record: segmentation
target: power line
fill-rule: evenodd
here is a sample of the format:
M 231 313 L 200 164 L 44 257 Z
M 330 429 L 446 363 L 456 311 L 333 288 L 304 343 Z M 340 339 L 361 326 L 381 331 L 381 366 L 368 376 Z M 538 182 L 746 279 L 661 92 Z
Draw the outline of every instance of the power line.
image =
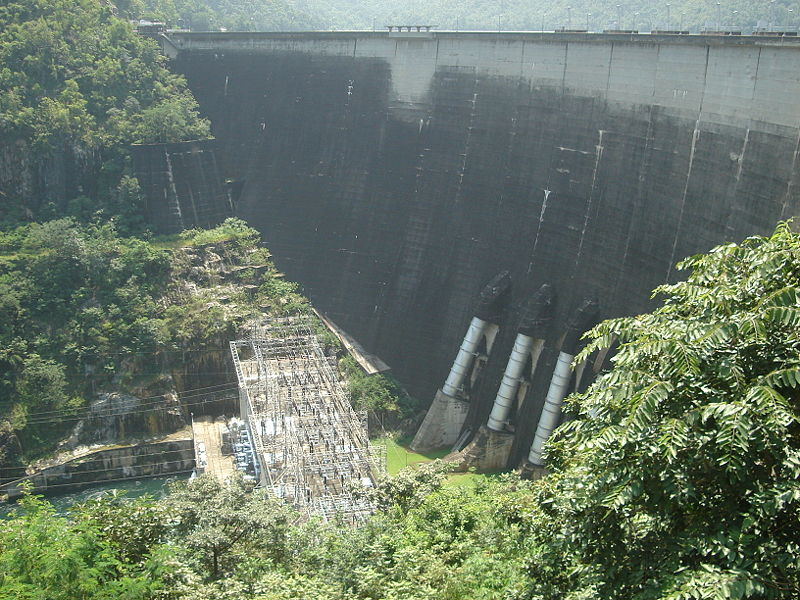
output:
M 109 412 L 96 414 L 95 416 L 100 418 L 105 417 L 110 417 L 139 412 L 147 412 L 161 408 L 175 408 L 179 406 L 171 405 L 162 406 L 162 402 L 156 401 L 138 405 L 134 408 L 130 410 L 125 410 L 114 413 Z M 66 414 L 46 415 L 42 415 L 28 420 L 29 423 L 48 422 L 60 422 L 55 420 L 62 417 L 66 420 L 71 420 L 91 417 L 89 414 L 79 415 L 71 411 Z M 227 395 L 238 389 L 237 387 L 231 387 L 204 394 L 199 394 L 183 397 L 186 398 L 204 398 L 197 402 L 181 402 L 180 407 L 202 404 L 214 401 L 214 400 L 205 399 L 212 394 L 222 394 Z
M 27 471 L 26 467 L 3 467 L 1 468 L 0 469 L 0 474 L 6 472 L 17 471 L 21 471 L 25 472 Z M 0 475 L 1 479 L 2 475 Z
M 39 413 L 29 413 L 25 415 L 34 419 L 50 417 L 65 416 L 75 416 L 77 412 L 87 410 L 91 407 L 82 407 L 78 409 L 61 409 Z M 227 387 L 201 393 L 187 394 L 182 396 L 178 396 L 178 400 L 186 399 L 226 392 L 237 388 L 234 386 L 227 386 Z M 160 400 L 153 400 L 148 402 L 138 403 L 138 406 L 154 406 L 161 405 L 168 394 L 161 396 L 154 396 L 140 399 L 138 400 L 152 399 L 156 398 Z
M 163 456 L 172 452 L 182 452 L 185 450 L 167 450 L 169 451 L 151 452 L 142 454 L 134 455 L 135 458 L 154 456 Z M 87 473 L 107 472 L 114 469 L 105 468 L 100 469 L 92 469 L 81 471 L 73 471 L 72 476 Z M 31 476 L 42 475 L 44 474 L 44 469 L 52 467 L 45 467 L 30 474 Z M 71 460 L 79 460 L 87 458 L 92 458 L 92 454 L 79 457 Z M 68 466 L 69 461 L 53 466 Z M 190 437 L 183 440 L 174 440 L 177 441 L 189 441 Z M 95 457 L 94 460 L 102 460 L 102 457 Z M 174 460 L 172 461 L 165 461 L 166 463 L 179 462 Z M 96 452 L 104 452 L 109 450 L 99 450 Z M 121 448 L 120 449 L 131 447 L 135 447 L 135 445 Z
M 23 416 L 31 417 L 35 420 L 41 418 L 45 418 L 63 416 L 67 417 L 74 416 L 79 412 L 88 410 L 91 407 L 82 407 L 74 409 L 61 409 L 39 413 L 28 413 Z M 178 400 L 186 399 L 226 392 L 236 388 L 233 386 L 226 387 L 211 391 L 193 394 L 189 394 L 182 396 L 178 396 Z M 148 397 L 148 399 L 153 398 L 159 398 L 159 400 L 154 400 L 147 402 L 141 402 L 137 404 L 138 407 L 147 406 L 157 406 L 163 404 L 163 400 L 167 397 L 167 393 L 162 396 L 158 396 Z
M 81 471 L 74 471 L 70 473 L 72 477 L 91 473 L 108 472 L 114 469 L 104 468 L 99 469 L 92 469 Z M 182 450 L 171 450 L 173 451 L 168 451 L 149 453 L 134 455 L 135 458 L 154 456 L 163 456 L 171 452 L 182 452 Z M 27 477 L 34 477 L 39 476 L 48 477 L 44 470 L 51 467 L 44 467 L 44 468 L 14 479 L 24 479 Z M 194 460 L 194 456 L 190 459 L 184 459 L 167 461 L 156 463 L 159 464 L 170 464 L 178 462 L 183 462 L 187 460 Z M 78 460 L 81 458 L 91 458 L 91 455 L 84 457 L 78 457 L 72 460 Z M 68 466 L 68 463 L 63 463 L 55 466 Z M 97 460 L 102 460 L 102 458 L 98 456 Z M 57 477 L 58 475 L 54 474 L 53 476 Z
M 162 349 L 164 350 L 140 351 L 108 352 L 96 353 L 87 353 L 87 355 L 95 355 L 99 357 L 127 355 L 146 355 L 169 354 L 207 353 L 225 353 L 225 350 L 211 349 L 196 349 L 192 350 L 186 349 L 180 349 L 174 350 Z
M 224 388 L 226 389 L 238 387 L 235 382 L 227 382 L 223 384 L 219 384 L 186 390 L 182 392 L 176 392 L 179 398 L 184 397 L 192 397 L 202 394 L 187 393 L 190 392 L 196 392 L 202 390 L 217 388 Z M 56 409 L 48 411 L 42 411 L 26 413 L 26 416 L 32 416 L 49 415 L 54 413 L 61 414 L 73 414 L 76 409 Z M 158 398 L 162 399 L 170 393 L 166 392 L 163 394 L 138 398 L 138 400 L 148 400 Z
M 26 423 L 35 423 L 41 421 L 48 421 L 56 419 L 87 418 L 93 414 L 87 406 L 81 409 L 66 409 L 52 413 L 35 415 L 26 419 Z M 149 402 L 139 403 L 130 410 L 124 410 L 115 412 L 110 408 L 101 409 L 94 414 L 99 417 L 115 416 L 117 414 L 125 414 L 134 411 L 139 411 L 146 412 L 152 410 L 165 409 L 177 407 L 179 405 L 173 405 L 165 404 L 163 399 Z M 216 394 L 228 394 L 235 390 L 235 387 L 230 387 L 200 394 L 189 395 L 179 398 L 180 406 L 189 405 L 182 400 L 207 397 L 212 397 Z M 210 400 L 203 400 L 204 403 Z
M 141 414 L 157 410 L 154 408 L 145 408 L 145 409 L 122 411 L 112 414 L 99 414 L 90 416 L 88 415 L 79 416 L 75 415 L 65 417 L 60 419 L 51 417 L 38 420 L 30 420 L 26 423 L 30 425 L 57 424 L 80 421 L 89 418 L 112 418 L 135 414 Z M 182 403 L 180 408 L 191 406 L 204 405 L 214 401 L 232 398 L 236 396 L 231 395 L 224 398 L 218 398 L 215 400 L 205 400 L 189 403 Z M 239 388 L 231 388 L 232 391 Z M 166 408 L 173 408 L 171 407 L 163 407 Z M 223 393 L 221 390 L 219 393 Z

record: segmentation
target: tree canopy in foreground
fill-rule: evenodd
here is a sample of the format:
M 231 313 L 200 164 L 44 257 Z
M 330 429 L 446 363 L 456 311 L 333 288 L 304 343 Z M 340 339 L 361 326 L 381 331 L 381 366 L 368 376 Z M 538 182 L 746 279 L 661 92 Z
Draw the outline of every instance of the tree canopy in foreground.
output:
M 739 245 L 729 244 L 684 261 L 680 266 L 690 272 L 686 281 L 656 289 L 667 300 L 652 314 L 607 321 L 595 328 L 583 356 L 618 339 L 619 347 L 612 370 L 600 378 L 585 394 L 573 397 L 570 405 L 577 419 L 562 427 L 549 453 L 553 473 L 538 492 L 542 523 L 550 530 L 530 562 L 535 588 L 545 589 L 547 579 L 569 598 L 796 598 L 800 592 L 800 428 L 798 424 L 798 383 L 800 379 L 800 238 L 782 223 L 770 238 L 750 238 Z M 555 581 L 550 575 L 559 564 Z

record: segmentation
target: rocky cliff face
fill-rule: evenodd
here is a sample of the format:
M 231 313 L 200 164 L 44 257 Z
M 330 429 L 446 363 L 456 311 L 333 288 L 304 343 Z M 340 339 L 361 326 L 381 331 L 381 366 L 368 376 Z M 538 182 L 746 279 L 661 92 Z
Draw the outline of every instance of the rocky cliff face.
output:
M 65 453 L 55 459 L 37 464 L 35 472 L 20 479 L 0 485 L 0 497 L 16 498 L 20 496 L 25 486 L 30 485 L 35 493 L 58 493 L 106 481 L 110 482 L 131 479 L 190 472 L 195 468 L 194 447 L 191 432 L 187 430 L 185 436 L 176 436 L 176 439 L 154 441 L 110 448 L 82 448 L 72 453 Z
M 77 444 L 109 443 L 134 438 L 155 438 L 178 430 L 185 427 L 187 422 L 180 402 L 175 394 L 165 394 L 158 398 L 142 398 L 116 392 L 98 394 L 98 398 L 91 403 L 87 417 L 78 424 L 72 436 Z
M 0 220 L 8 218 L 30 219 L 44 214 L 51 217 L 63 216 L 69 200 L 84 195 L 93 195 L 96 189 L 98 158 L 93 151 L 76 144 L 64 144 L 59 148 L 43 152 L 34 152 L 24 139 L 0 139 Z
M 229 342 L 239 334 L 238 328 L 260 309 L 253 293 L 268 267 L 265 253 L 252 239 L 199 243 L 183 239 L 184 246 L 170 250 L 170 278 L 161 298 L 162 326 L 172 329 L 173 344 L 163 346 L 156 352 L 133 353 L 119 359 L 113 379 L 98 377 L 94 380 L 97 390 L 86 413 L 58 448 L 63 451 L 86 445 L 131 443 L 159 438 L 185 428 L 190 421 L 190 415 L 234 413 L 239 402 L 235 371 L 230 361 Z M 94 369 L 87 364 L 86 375 L 92 378 Z M 12 439 L 4 445 L 13 450 Z
M 229 342 L 238 333 L 237 328 L 257 310 L 250 293 L 266 265 L 252 258 L 259 251 L 254 247 L 244 247 L 236 242 L 220 242 L 177 248 L 171 251 L 172 281 L 164 298 L 165 302 L 179 310 L 197 312 L 197 318 L 187 317 L 183 343 L 156 356 L 132 357 L 126 364 L 126 370 L 117 377 L 118 386 L 129 393 L 109 392 L 99 394 L 80 435 L 82 441 L 111 441 L 134 437 L 150 437 L 172 432 L 186 425 L 189 415 L 233 413 L 238 397 L 235 372 L 230 361 Z M 139 377 L 138 372 L 151 373 L 154 365 L 158 367 L 154 376 Z

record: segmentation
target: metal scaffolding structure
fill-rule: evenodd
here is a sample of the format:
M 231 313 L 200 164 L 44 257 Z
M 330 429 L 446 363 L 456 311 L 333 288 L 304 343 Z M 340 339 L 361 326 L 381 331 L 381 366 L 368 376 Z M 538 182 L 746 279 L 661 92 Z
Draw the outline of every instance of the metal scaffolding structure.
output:
M 275 495 L 285 499 L 310 515 L 319 515 L 327 520 L 337 516 L 354 523 L 372 512 L 373 506 L 359 494 L 354 494 L 354 488 L 373 486 L 378 475 L 386 470 L 385 446 L 371 446 L 368 436 L 366 415 L 354 412 L 338 372 L 334 358 L 326 356 L 309 317 L 293 317 L 268 320 L 253 327 L 249 339 L 231 342 L 231 350 L 239 381 L 241 417 L 248 423 L 258 458 L 260 482 Z

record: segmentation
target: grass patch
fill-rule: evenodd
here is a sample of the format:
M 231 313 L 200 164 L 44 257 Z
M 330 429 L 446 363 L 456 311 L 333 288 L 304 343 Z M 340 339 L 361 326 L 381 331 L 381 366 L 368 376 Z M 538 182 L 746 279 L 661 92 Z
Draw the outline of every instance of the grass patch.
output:
M 390 437 L 373 440 L 373 444 L 386 446 L 387 456 L 387 471 L 390 476 L 394 476 L 405 467 L 424 463 L 447 456 L 450 452 L 450 447 L 441 448 L 419 453 L 413 451 L 408 448 L 411 442 L 412 438 L 395 439 Z M 459 488 L 470 488 L 485 477 L 492 477 L 503 472 L 503 470 L 485 474 L 471 472 L 450 474 L 444 485 L 448 487 Z
M 186 236 L 182 234 L 173 234 L 154 237 L 149 243 L 153 247 L 159 250 L 172 250 L 180 248 L 199 247 L 211 244 L 233 241 L 240 238 L 233 234 L 206 235 L 198 236 Z
M 154 237 L 150 242 L 153 247 L 164 250 L 188 247 L 197 247 L 242 239 L 246 240 L 251 238 L 255 232 L 247 226 L 246 222 L 233 218 L 228 218 L 220 225 L 212 229 L 189 229 L 177 234 Z
M 181 248 L 194 247 L 198 247 L 210 244 L 225 242 L 238 239 L 235 234 L 225 233 L 214 233 L 213 229 L 210 235 L 186 235 L 186 232 L 180 234 L 166 235 L 154 237 L 150 242 L 151 246 L 160 250 L 171 250 Z
M 191 245 L 180 238 L 178 234 L 172 235 L 165 235 L 152 238 L 148 243 L 154 248 L 160 250 L 170 250 Z
M 458 488 L 470 487 L 477 482 L 478 479 L 484 477 L 484 475 L 475 473 L 467 472 L 469 473 L 456 473 L 449 475 L 445 484 L 447 487 Z
M 410 465 L 422 463 L 446 456 L 450 452 L 450 448 L 444 448 L 418 453 L 411 450 L 407 447 L 411 440 L 410 438 L 406 438 L 397 440 L 389 437 L 385 437 L 374 441 L 373 443 L 385 445 L 387 453 L 387 470 L 389 475 L 393 476 L 403 468 Z
M 465 473 L 454 473 L 448 476 L 448 478 L 445 484 L 447 487 L 458 488 L 465 488 L 470 487 L 476 484 L 482 479 L 495 477 L 504 472 L 499 470 L 494 472 L 484 473 L 467 472 Z

